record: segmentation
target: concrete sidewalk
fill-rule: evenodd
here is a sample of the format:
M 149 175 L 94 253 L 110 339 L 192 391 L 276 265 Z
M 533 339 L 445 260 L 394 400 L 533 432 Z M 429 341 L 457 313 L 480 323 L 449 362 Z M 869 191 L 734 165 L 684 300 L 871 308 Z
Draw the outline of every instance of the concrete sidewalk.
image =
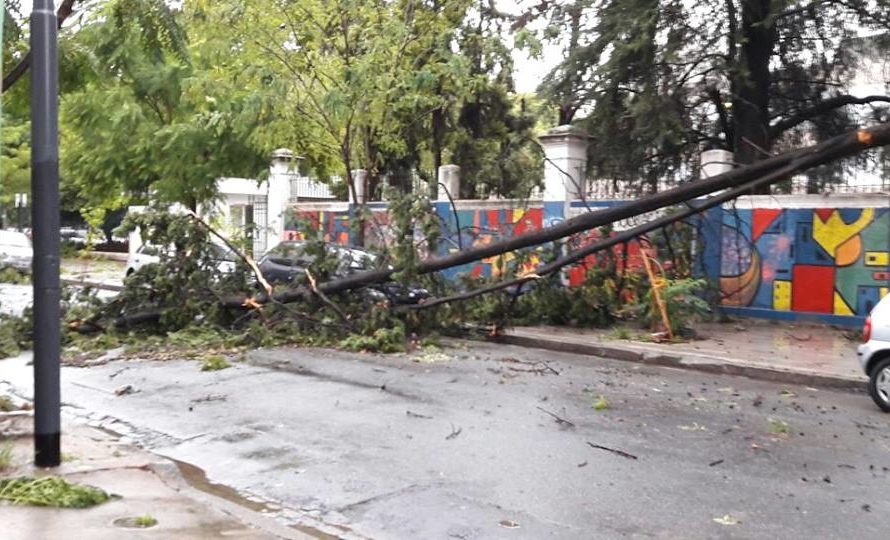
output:
M 823 325 L 791 323 L 750 319 L 740 320 L 727 323 L 708 323 L 696 325 L 697 339 L 681 343 L 655 343 L 647 340 L 649 334 L 639 329 L 591 329 L 556 327 L 518 327 L 509 329 L 496 339 L 506 343 L 552 350 L 585 354 L 630 361 L 719 373 L 742 375 L 758 379 L 799 384 L 827 386 L 863 390 L 867 381 L 859 366 L 856 353 L 857 342 L 850 331 Z
M 4 540 L 21 540 L 61 538 L 100 540 L 113 540 L 134 536 L 159 539 L 232 538 L 246 540 L 286 538 L 312 538 L 231 500 L 227 500 L 224 493 L 212 494 L 197 489 L 187 482 L 176 464 L 127 444 L 113 434 L 83 425 L 69 424 L 65 426 L 63 464 L 56 469 L 42 470 L 33 468 L 32 417 L 29 412 L 0 413 L 0 445 L 11 445 L 13 456 L 12 467 L 0 472 L 0 478 L 58 475 L 70 482 L 95 486 L 120 497 L 87 509 L 68 509 L 11 505 L 0 501 L 0 516 Z M 133 519 L 140 516 L 149 516 L 158 522 L 149 528 L 136 528 Z

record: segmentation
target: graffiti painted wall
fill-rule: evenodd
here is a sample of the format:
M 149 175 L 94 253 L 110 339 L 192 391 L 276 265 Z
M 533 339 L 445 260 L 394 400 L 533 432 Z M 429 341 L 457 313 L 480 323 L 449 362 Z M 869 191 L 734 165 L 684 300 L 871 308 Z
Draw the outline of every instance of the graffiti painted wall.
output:
M 470 248 L 483 246 L 506 238 L 542 228 L 546 212 L 542 205 L 528 205 L 521 201 L 457 201 L 455 209 L 448 203 L 435 203 L 431 209 L 437 215 L 441 225 L 437 256 L 444 256 Z M 344 245 L 352 243 L 351 212 L 346 203 L 303 203 L 289 208 L 282 240 L 303 240 L 308 231 L 312 231 L 325 241 Z M 513 276 L 531 270 L 541 262 L 544 248 L 524 250 L 521 254 L 509 253 L 484 259 L 478 262 L 448 269 L 442 273 L 447 279 L 480 278 L 496 278 L 505 275 Z M 371 208 L 371 216 L 365 223 L 365 245 L 371 247 L 384 247 L 393 245 L 395 234 L 384 204 L 375 203 Z M 618 270 L 643 271 L 640 243 L 631 242 L 626 245 L 617 245 L 610 252 Z M 565 278 L 569 285 L 576 286 L 584 282 L 587 271 L 604 263 L 605 255 L 591 255 L 566 271 Z M 598 230 L 578 235 L 569 240 L 569 249 L 576 249 L 601 238 Z M 417 238 L 417 244 L 426 247 L 421 238 Z M 600 208 L 620 202 L 602 203 Z M 430 255 L 425 251 L 422 256 Z
M 701 218 L 697 267 L 706 268 L 703 274 L 719 285 L 722 306 L 734 313 L 762 316 L 781 314 L 803 314 L 821 316 L 836 323 L 838 317 L 863 317 L 890 289 L 890 198 L 878 195 L 794 196 L 749 196 Z M 440 201 L 431 208 L 442 225 L 437 255 L 442 256 L 542 228 L 550 215 L 544 205 L 522 206 L 521 201 L 457 201 L 456 209 Z M 326 241 L 347 245 L 352 241 L 351 212 L 348 203 L 310 203 L 296 205 L 289 210 L 283 239 L 302 239 L 298 223 L 306 224 Z M 523 273 L 541 262 L 541 248 L 524 252 L 524 257 L 509 253 L 444 271 L 448 279 L 495 277 Z M 371 217 L 365 223 L 366 246 L 391 246 L 395 235 L 384 203 L 373 203 Z M 618 262 L 619 270 L 642 271 L 641 246 L 635 242 L 612 249 L 612 260 Z M 565 272 L 566 282 L 573 287 L 583 283 L 587 270 L 603 263 L 605 255 L 592 256 Z M 571 249 L 600 239 L 597 230 L 571 239 Z M 573 205 L 569 215 L 591 210 Z M 621 202 L 597 202 L 592 210 Z
M 307 231 L 314 231 L 318 238 L 333 244 L 348 245 L 352 243 L 353 231 L 350 224 L 353 220 L 352 213 L 346 203 L 308 203 L 293 206 L 285 212 L 285 224 L 281 240 L 289 241 L 306 239 Z M 390 226 L 390 217 L 384 206 L 371 207 L 371 217 L 364 222 L 366 246 L 384 246 L 391 245 L 393 232 Z
M 479 247 L 512 236 L 541 228 L 543 220 L 543 209 L 539 207 L 521 208 L 507 207 L 487 207 L 482 205 L 466 206 L 453 209 L 447 204 L 439 204 L 436 209 L 441 223 L 441 237 L 439 245 L 439 255 L 443 256 L 473 247 Z M 509 253 L 447 270 L 443 274 L 449 279 L 456 279 L 461 276 L 480 277 L 497 277 L 503 273 L 513 273 L 517 254 Z M 536 251 L 529 251 L 523 269 L 531 269 L 541 260 Z
M 818 194 L 813 196 L 752 197 L 739 201 L 735 208 L 725 207 L 723 215 L 720 288 L 723 306 L 843 316 L 865 316 L 890 287 L 890 203 L 886 197 L 849 197 L 837 196 L 827 199 Z

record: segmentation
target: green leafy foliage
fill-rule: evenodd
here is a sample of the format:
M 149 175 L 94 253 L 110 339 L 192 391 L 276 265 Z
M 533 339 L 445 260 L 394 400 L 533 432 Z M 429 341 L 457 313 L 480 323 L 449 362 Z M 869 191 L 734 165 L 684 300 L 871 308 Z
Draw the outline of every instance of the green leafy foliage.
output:
M 19 284 L 25 284 L 30 283 L 30 275 L 22 272 L 14 268 L 8 267 L 0 267 L 0 283 Z
M 347 337 L 339 342 L 339 347 L 348 350 L 360 352 L 369 352 L 392 353 L 405 351 L 406 343 L 405 326 L 398 324 L 390 328 L 379 328 L 375 330 L 369 335 L 355 334 Z
M 204 358 L 201 365 L 201 371 L 217 371 L 229 368 L 231 365 L 228 361 L 225 356 L 219 355 L 212 355 Z
M 70 483 L 58 476 L 48 476 L 40 478 L 20 477 L 0 480 L 0 499 L 15 505 L 46 506 L 64 508 L 88 508 L 105 502 L 111 499 L 111 495 L 96 487 Z
M 105 212 L 145 200 L 150 192 L 154 200 L 192 205 L 215 198 L 215 180 L 221 176 L 254 176 L 264 168 L 267 149 L 250 141 L 255 129 L 264 122 L 263 91 L 250 73 L 227 70 L 226 57 L 233 44 L 214 39 L 188 39 L 187 32 L 204 35 L 214 31 L 188 10 L 175 10 L 161 0 L 141 1 L 115 0 L 89 13 L 70 42 L 71 56 L 80 61 L 78 79 L 61 99 L 62 163 L 65 200 L 71 208 L 83 208 L 94 226 L 100 225 Z
M 707 287 L 707 282 L 702 279 L 688 279 L 669 280 L 666 286 L 661 292 L 662 298 L 666 305 L 669 322 L 676 333 L 689 328 L 690 323 L 707 317 L 712 313 L 708 302 L 704 300 L 702 296 Z M 646 296 L 649 308 L 647 315 L 649 321 L 656 321 L 660 320 L 661 315 L 654 303 L 651 290 Z
M 884 56 L 890 43 L 885 36 L 890 5 L 883 2 L 743 2 L 624 0 L 570 0 L 542 3 L 535 37 L 563 50 L 562 61 L 548 74 L 539 90 L 559 111 L 561 124 L 573 123 L 586 129 L 593 137 L 589 150 L 591 177 L 607 179 L 629 192 L 655 192 L 660 182 L 684 180 L 695 168 L 702 148 L 722 148 L 734 152 L 736 161 L 745 164 L 812 139 L 824 140 L 870 119 L 886 117 L 886 105 L 875 102 L 854 107 L 832 102 L 837 96 L 857 92 L 850 81 L 856 68 L 866 71 Z M 838 181 L 853 163 L 835 163 L 809 173 L 811 192 Z M 819 43 L 820 55 L 811 54 L 813 43 Z M 867 167 L 867 157 L 854 164 Z
M 137 516 L 134 520 L 137 527 L 142 528 L 148 528 L 157 525 L 158 521 L 157 519 L 150 515 L 146 514 L 146 515 Z
M 13 448 L 12 443 L 7 442 L 0 445 L 0 473 L 4 472 L 14 467 L 15 463 Z
M 0 314 L 0 358 L 16 356 L 23 350 L 30 349 L 32 342 L 32 329 L 33 321 L 31 308 L 27 308 L 21 317 L 5 314 Z
M 604 396 L 600 395 L 597 400 L 593 402 L 592 407 L 594 410 L 599 411 L 605 410 L 610 408 L 610 404 L 608 400 Z

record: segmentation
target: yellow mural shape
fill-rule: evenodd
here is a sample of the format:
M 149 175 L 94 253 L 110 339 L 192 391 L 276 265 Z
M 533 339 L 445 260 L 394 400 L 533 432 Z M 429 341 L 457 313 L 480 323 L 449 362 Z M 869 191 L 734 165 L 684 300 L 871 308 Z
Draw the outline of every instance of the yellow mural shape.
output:
M 864 208 L 857 220 L 850 224 L 846 224 L 837 210 L 832 212 L 828 220 L 824 221 L 814 213 L 813 218 L 813 239 L 830 254 L 837 257 L 837 248 L 858 234 L 870 224 L 874 216 L 874 208 Z
M 757 251 L 752 251 L 751 264 L 745 272 L 736 276 L 724 276 L 720 278 L 720 285 L 722 304 L 733 306 L 749 306 L 755 295 L 760 283 L 760 264 L 761 260 L 760 255 Z
M 834 311 L 833 309 L 835 315 L 843 315 L 850 316 L 855 315 L 853 311 L 839 293 L 836 290 L 834 293 Z
M 791 295 L 792 285 L 790 281 L 776 280 L 773 285 L 773 309 L 781 311 L 790 311 L 791 307 Z
M 880 290 L 880 298 L 882 299 L 890 292 L 890 288 L 885 287 L 881 287 Z
M 890 253 L 886 252 L 868 251 L 865 257 L 865 266 L 880 266 L 885 267 L 890 265 Z

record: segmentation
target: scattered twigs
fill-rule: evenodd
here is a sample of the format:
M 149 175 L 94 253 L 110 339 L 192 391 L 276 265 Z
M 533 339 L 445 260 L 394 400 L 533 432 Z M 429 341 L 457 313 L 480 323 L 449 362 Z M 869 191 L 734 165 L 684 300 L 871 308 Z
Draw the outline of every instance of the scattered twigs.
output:
M 587 443 L 590 447 L 610 452 L 620 456 L 628 459 L 637 460 L 638 456 L 629 453 L 624 451 L 600 445 L 592 443 L 588 441 Z
M 244 253 L 230 242 L 225 236 L 218 232 L 192 210 L 188 210 L 188 214 L 198 223 L 203 226 L 206 230 L 219 239 L 251 268 L 257 280 L 266 292 L 271 297 L 273 288 L 265 278 L 253 258 Z
M 328 298 L 323 292 L 318 289 L 316 280 L 309 269 L 305 269 L 305 273 L 307 276 L 312 292 L 337 314 L 338 316 L 345 325 L 351 329 L 353 326 L 347 315 L 343 312 L 341 308 Z
M 577 427 L 574 423 L 558 415 L 539 406 L 535 407 L 541 411 L 553 417 L 557 424 L 572 428 Z
M 462 431 L 462 428 L 458 427 L 457 429 L 452 423 L 451 428 L 451 433 L 445 437 L 446 440 L 450 440 L 454 439 L 460 435 Z
M 529 362 L 513 358 L 505 357 L 507 358 L 502 358 L 498 361 L 504 362 L 521 364 L 531 366 L 531 367 L 527 369 L 515 367 L 507 367 L 510 371 L 533 373 L 542 375 L 549 372 L 555 375 L 560 375 L 560 373 L 548 363 L 544 361 Z

